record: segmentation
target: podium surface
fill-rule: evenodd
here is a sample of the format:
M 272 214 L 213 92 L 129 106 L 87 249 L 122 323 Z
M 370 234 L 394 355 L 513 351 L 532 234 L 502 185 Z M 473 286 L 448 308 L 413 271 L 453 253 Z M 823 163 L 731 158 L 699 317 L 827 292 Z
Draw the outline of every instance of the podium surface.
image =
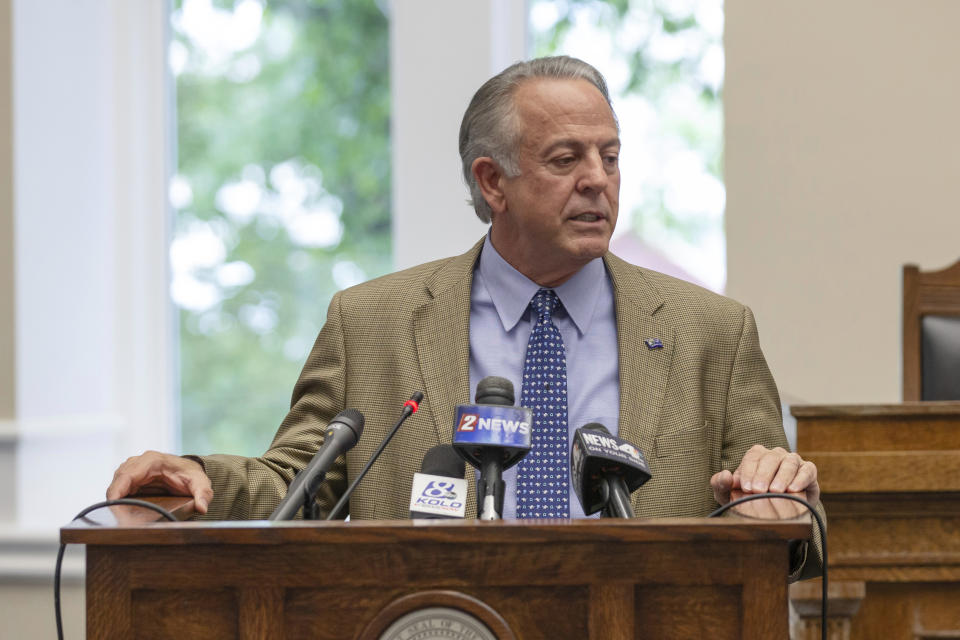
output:
M 788 540 L 809 537 L 810 517 L 787 521 L 749 520 L 735 517 L 714 519 L 501 521 L 217 522 L 137 522 L 125 507 L 97 523 L 78 521 L 60 530 L 63 542 L 87 544 L 87 638 L 278 638 L 428 640 L 435 638 L 512 639 L 552 638 L 661 639 L 701 637 L 783 640 L 787 635 Z

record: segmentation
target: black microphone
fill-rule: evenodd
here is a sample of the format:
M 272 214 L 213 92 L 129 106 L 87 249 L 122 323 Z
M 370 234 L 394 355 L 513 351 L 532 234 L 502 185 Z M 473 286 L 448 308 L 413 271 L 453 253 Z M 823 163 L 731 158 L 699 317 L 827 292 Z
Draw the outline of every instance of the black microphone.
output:
M 437 519 L 464 518 L 467 486 L 464 476 L 464 461 L 450 444 L 443 444 L 432 447 L 425 455 L 419 473 L 415 473 L 411 492 L 410 519 Z
M 337 458 L 355 446 L 363 431 L 365 417 L 356 409 L 347 409 L 337 415 L 329 424 L 324 433 L 324 441 L 307 466 L 299 472 L 290 484 L 286 495 L 269 517 L 269 520 L 292 520 L 302 505 L 307 508 L 304 514 L 305 519 L 310 517 L 315 494 L 324 480 L 327 472 Z
M 604 425 L 597 423 L 590 423 L 576 430 L 571 451 L 571 474 L 576 493 L 586 516 L 603 509 L 603 517 L 635 518 L 629 495 L 652 477 L 643 455 L 633 444 L 612 435 Z
M 532 410 L 514 406 L 514 391 L 512 383 L 504 378 L 489 376 L 478 382 L 474 405 L 458 405 L 452 441 L 456 452 L 470 464 L 481 471 L 477 489 L 478 517 L 482 520 L 502 519 L 505 486 L 502 478 L 502 472 L 515 464 L 529 452 L 531 445 Z
M 408 417 L 417 411 L 424 396 L 423 392 L 417 391 L 404 403 L 401 416 L 358 475 L 353 481 L 327 516 L 326 520 L 333 520 L 340 511 L 347 503 L 350 496 L 382 453 L 387 445 Z

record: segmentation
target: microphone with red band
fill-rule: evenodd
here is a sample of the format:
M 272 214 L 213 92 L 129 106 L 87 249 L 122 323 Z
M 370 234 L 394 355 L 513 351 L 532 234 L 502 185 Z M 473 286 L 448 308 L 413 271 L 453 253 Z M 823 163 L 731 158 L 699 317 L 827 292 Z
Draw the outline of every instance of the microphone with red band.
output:
M 652 477 L 645 458 L 638 448 L 627 441 L 612 435 L 604 425 L 597 423 L 590 423 L 576 430 L 571 451 L 571 476 L 576 493 L 586 516 L 602 510 L 604 517 L 635 518 L 629 495 Z
M 326 520 L 333 520 L 347 503 L 350 496 L 378 458 L 405 420 L 418 410 L 419 404 L 423 399 L 424 395 L 421 391 L 417 391 L 404 403 L 402 412 L 400 417 L 391 430 L 368 461 L 360 473 L 349 486 L 343 495 L 327 516 Z
M 404 412 L 408 409 L 411 411 L 406 415 L 411 415 L 417 411 L 419 407 L 419 402 L 422 401 L 423 396 L 423 392 L 416 392 L 411 398 L 404 403 Z

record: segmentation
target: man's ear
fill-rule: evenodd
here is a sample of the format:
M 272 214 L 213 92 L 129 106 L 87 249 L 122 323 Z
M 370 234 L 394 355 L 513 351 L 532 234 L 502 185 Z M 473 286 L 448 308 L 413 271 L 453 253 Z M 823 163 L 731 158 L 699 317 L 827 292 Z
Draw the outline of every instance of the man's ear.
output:
M 506 210 L 506 197 L 502 188 L 502 183 L 504 176 L 503 171 L 491 157 L 479 157 L 473 161 L 471 168 L 473 176 L 490 208 L 494 214 L 500 213 Z

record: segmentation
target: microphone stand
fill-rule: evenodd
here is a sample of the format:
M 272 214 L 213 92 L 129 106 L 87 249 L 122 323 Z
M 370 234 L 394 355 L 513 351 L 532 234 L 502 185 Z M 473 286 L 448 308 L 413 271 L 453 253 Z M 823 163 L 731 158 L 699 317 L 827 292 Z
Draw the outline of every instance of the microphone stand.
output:
M 505 490 L 505 484 L 502 479 L 502 464 L 500 452 L 485 449 L 482 454 L 481 476 L 478 482 L 478 506 L 479 512 L 478 516 L 480 520 L 502 520 L 502 514 Z
M 312 493 L 308 489 L 305 485 L 303 489 L 303 520 L 320 520 L 319 507 Z
M 628 499 L 624 499 L 624 496 L 629 496 L 629 492 L 623 477 L 606 477 L 601 479 L 601 483 L 604 506 L 601 514 L 601 518 L 634 518 L 635 514 L 632 506 Z M 612 491 L 610 485 L 612 483 L 617 484 L 620 491 Z

